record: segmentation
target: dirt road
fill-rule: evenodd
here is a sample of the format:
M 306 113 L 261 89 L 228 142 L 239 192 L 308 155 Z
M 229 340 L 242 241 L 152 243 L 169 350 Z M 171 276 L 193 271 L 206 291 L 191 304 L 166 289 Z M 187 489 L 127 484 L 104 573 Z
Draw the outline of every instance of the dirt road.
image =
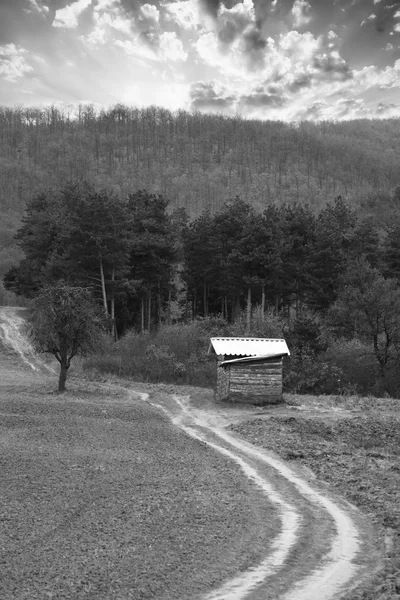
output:
M 340 597 L 370 573 L 374 566 L 374 553 L 368 523 L 356 508 L 339 498 L 328 497 L 323 487 L 313 480 L 312 474 L 305 472 L 296 472 L 284 462 L 264 450 L 246 442 L 226 431 L 228 425 L 254 416 L 254 409 L 233 408 L 217 405 L 211 401 L 193 402 L 190 396 L 175 395 L 170 398 L 157 397 L 157 401 L 148 400 L 153 406 L 157 406 L 169 416 L 172 422 L 192 436 L 201 440 L 239 464 L 247 476 L 257 484 L 276 507 L 280 516 L 282 528 L 265 560 L 256 567 L 228 581 L 219 589 L 206 596 L 204 600 L 263 600 L 271 598 L 286 600 L 332 600 Z
M 339 498 L 329 497 L 323 485 L 313 479 L 312 474 L 292 468 L 271 453 L 246 442 L 226 430 L 227 425 L 254 416 L 253 407 L 235 409 L 214 403 L 208 394 L 169 394 L 158 391 L 153 387 L 148 392 L 144 386 L 131 384 L 132 399 L 139 394 L 142 401 L 150 404 L 167 414 L 173 424 L 193 438 L 200 440 L 238 464 L 246 476 L 261 489 L 268 502 L 274 505 L 281 521 L 281 528 L 263 561 L 248 571 L 240 573 L 217 589 L 205 595 L 203 600 L 278 600 L 331 600 L 338 599 L 374 570 L 376 557 L 371 540 L 371 531 L 367 520 L 358 510 Z M 41 361 L 34 355 L 23 333 L 23 314 L 16 309 L 0 308 L 0 340 L 16 352 L 25 365 L 35 370 L 40 368 Z

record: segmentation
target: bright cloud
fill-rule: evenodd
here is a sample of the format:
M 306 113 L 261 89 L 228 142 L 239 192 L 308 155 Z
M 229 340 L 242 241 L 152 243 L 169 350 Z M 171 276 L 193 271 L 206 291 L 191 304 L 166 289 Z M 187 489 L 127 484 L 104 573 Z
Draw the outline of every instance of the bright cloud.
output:
M 116 40 L 115 45 L 123 49 L 127 55 L 155 61 L 185 61 L 188 54 L 184 51 L 182 43 L 176 36 L 175 32 L 165 32 L 159 36 L 147 34 L 148 35 L 138 35 L 135 39 L 123 41 Z
M 83 41 L 91 45 L 105 44 L 111 31 L 117 31 L 129 36 L 132 32 L 131 25 L 131 21 L 125 13 L 119 0 L 98 0 L 98 4 L 94 7 L 93 14 L 94 27 L 91 32 L 83 37 Z
M 78 0 L 68 5 L 65 8 L 57 10 L 55 13 L 55 18 L 53 22 L 53 27 L 60 28 L 73 29 L 78 26 L 78 18 L 83 11 L 91 5 L 92 0 Z
M 159 21 L 160 13 L 156 6 L 149 4 L 143 4 L 145 5 L 141 6 L 140 12 L 143 18 L 148 21 L 153 21 L 154 23 L 158 23 Z
M 42 2 L 35 0 L 28 0 L 29 6 L 30 4 L 31 9 L 43 14 L 47 14 L 49 11 L 49 7 Z
M 165 3 L 163 6 L 166 18 L 174 22 L 183 29 L 191 29 L 201 25 L 202 21 L 197 0 L 179 0 L 176 2 Z
M 12 43 L 6 45 L 0 46 L 0 76 L 4 78 L 6 81 L 13 82 L 22 77 L 27 73 L 34 70 L 31 66 L 27 64 L 24 57 L 27 53 L 27 50 Z
M 175 32 L 164 32 L 160 37 L 159 50 L 159 54 L 162 59 L 169 61 L 183 61 L 187 59 L 188 54 L 184 51 L 182 43 L 177 37 Z
M 311 21 L 311 7 L 310 3 L 306 0 L 295 0 L 292 10 L 292 14 L 294 19 L 294 26 L 299 27 L 303 26 L 307 24 Z

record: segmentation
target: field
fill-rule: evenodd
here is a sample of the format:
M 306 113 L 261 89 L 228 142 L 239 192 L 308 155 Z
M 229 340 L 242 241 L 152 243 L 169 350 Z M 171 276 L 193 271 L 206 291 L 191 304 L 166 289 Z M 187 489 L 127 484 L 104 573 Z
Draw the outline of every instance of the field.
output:
M 55 393 L 57 375 L 24 348 L 22 337 L 17 339 L 18 354 L 0 347 L 0 598 L 6 600 L 66 599 L 205 600 L 205 594 L 260 564 L 269 554 L 280 527 L 277 508 L 238 466 L 244 451 L 236 449 L 237 462 L 212 449 L 216 442 L 223 452 L 228 446 L 208 423 L 267 450 L 287 462 L 301 478 L 345 509 L 344 497 L 362 540 L 356 560 L 360 572 L 353 582 L 359 585 L 342 598 L 346 600 L 392 600 L 400 598 L 400 512 L 398 498 L 400 487 L 400 409 L 398 400 L 336 396 L 286 396 L 282 406 L 254 407 L 215 402 L 211 389 L 148 384 L 101 376 L 95 381 L 77 375 L 69 380 L 67 394 Z M 335 533 L 331 520 L 299 497 L 298 492 L 269 467 L 257 460 L 253 465 L 296 508 L 302 521 L 296 541 L 279 573 L 249 596 L 249 600 L 275 600 L 318 569 Z M 185 423 L 198 433 L 201 439 L 193 439 L 180 427 Z
M 0 359 L 0 596 L 2 600 L 85 599 L 159 599 L 196 598 L 228 577 L 259 562 L 278 524 L 264 497 L 242 473 L 238 466 L 200 442 L 190 439 L 159 412 L 122 387 L 73 380 L 64 396 L 54 393 L 56 377 L 16 364 L 16 358 L 1 354 Z

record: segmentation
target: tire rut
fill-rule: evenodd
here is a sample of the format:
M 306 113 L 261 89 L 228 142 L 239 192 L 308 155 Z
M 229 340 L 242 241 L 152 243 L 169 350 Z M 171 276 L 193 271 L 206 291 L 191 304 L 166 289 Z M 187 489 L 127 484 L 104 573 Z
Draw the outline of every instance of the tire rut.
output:
M 338 499 L 333 500 L 313 486 L 282 461 L 265 451 L 227 432 L 221 424 L 221 416 L 208 407 L 206 411 L 190 406 L 190 397 L 176 396 L 173 397 L 174 404 L 146 400 L 167 414 L 171 421 L 189 435 L 202 441 L 239 464 L 246 476 L 260 487 L 277 510 L 282 524 L 281 530 L 266 551 L 267 555 L 260 564 L 228 581 L 221 587 L 204 596 L 202 600 L 268 600 L 333 600 L 340 597 L 357 583 L 366 573 L 366 568 L 356 563 L 362 544 L 362 532 L 356 523 L 359 517 L 357 510 Z

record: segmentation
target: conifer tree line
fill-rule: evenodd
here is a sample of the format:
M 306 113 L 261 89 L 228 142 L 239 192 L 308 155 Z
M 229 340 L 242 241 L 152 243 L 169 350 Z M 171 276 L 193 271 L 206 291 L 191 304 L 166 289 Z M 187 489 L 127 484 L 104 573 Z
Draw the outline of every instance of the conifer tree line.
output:
M 280 320 L 279 331 L 288 338 L 292 352 L 294 371 L 304 373 L 307 364 L 313 368 L 320 372 L 323 366 L 319 361 L 334 337 L 349 342 L 359 340 L 374 358 L 378 380 L 384 382 L 396 372 L 400 363 L 400 213 L 393 213 L 390 225 L 383 229 L 369 216 L 360 218 L 341 196 L 336 197 L 317 214 L 307 205 L 296 203 L 277 206 L 271 203 L 260 213 L 239 197 L 232 198 L 214 215 L 207 211 L 191 222 L 183 209 L 170 212 L 167 198 L 140 189 L 123 197 L 110 190 L 98 188 L 91 184 L 70 182 L 57 191 L 45 190 L 31 198 L 16 239 L 25 256 L 18 265 L 9 269 L 4 277 L 4 288 L 24 297 L 34 299 L 46 286 L 56 284 L 82 287 L 90 291 L 102 311 L 114 340 L 131 328 L 137 332 L 155 332 L 162 324 L 189 323 L 197 319 L 219 319 L 219 323 L 244 323 L 243 334 L 254 335 L 254 321 L 267 324 L 261 335 L 276 336 L 276 323 L 271 327 L 271 317 Z M 394 197 L 400 193 L 398 186 L 392 192 Z
M 182 319 L 219 315 L 231 322 L 245 309 L 249 317 L 254 306 L 259 305 L 261 316 L 271 310 L 276 314 L 298 317 L 305 309 L 324 314 L 336 301 L 344 284 L 346 272 L 359 260 L 385 277 L 400 279 L 400 216 L 383 233 L 369 216 L 360 220 L 340 195 L 315 215 L 309 206 L 297 203 L 279 206 L 271 204 L 261 214 L 238 196 L 229 201 L 213 217 L 208 211 L 190 222 L 184 210 L 168 213 L 168 199 L 141 189 L 122 199 L 113 192 L 87 184 L 69 183 L 58 191 L 43 191 L 30 201 L 16 238 L 25 256 L 18 266 L 10 269 L 4 277 L 5 288 L 31 298 L 45 285 L 58 280 L 93 288 L 106 314 L 121 332 L 132 325 L 143 331 L 177 315 Z

